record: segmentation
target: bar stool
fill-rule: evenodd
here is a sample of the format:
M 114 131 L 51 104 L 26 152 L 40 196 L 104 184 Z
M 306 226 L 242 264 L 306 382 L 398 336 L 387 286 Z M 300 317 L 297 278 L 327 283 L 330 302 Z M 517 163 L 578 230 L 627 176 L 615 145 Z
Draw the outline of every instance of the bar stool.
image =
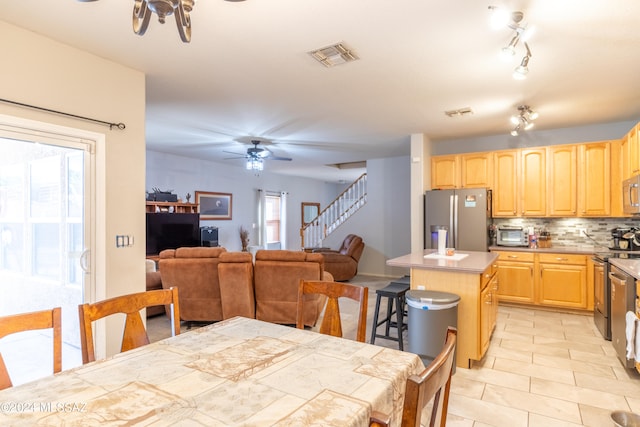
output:
M 402 332 L 407 329 L 407 325 L 404 321 L 405 309 L 405 294 L 410 289 L 410 285 L 405 283 L 392 282 L 384 288 L 376 290 L 376 303 L 370 343 L 375 344 L 375 338 L 382 338 L 398 342 L 400 351 L 403 351 L 403 343 Z M 384 319 L 378 321 L 379 315 L 380 303 L 382 297 L 387 298 L 387 313 Z M 385 323 L 385 334 L 377 334 L 377 328 Z M 397 337 L 390 336 L 390 328 L 397 328 Z M 392 321 L 394 313 L 396 316 L 396 321 Z

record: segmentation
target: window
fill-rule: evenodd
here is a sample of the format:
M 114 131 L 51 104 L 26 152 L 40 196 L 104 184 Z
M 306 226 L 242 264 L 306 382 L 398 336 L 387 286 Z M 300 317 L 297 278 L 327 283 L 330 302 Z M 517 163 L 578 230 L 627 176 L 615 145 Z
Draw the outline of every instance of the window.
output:
M 266 249 L 287 249 L 287 220 L 286 216 L 287 208 L 287 193 L 283 192 L 258 190 L 259 199 L 258 208 L 258 215 L 260 227 L 259 232 L 259 245 Z
M 267 195 L 266 198 L 266 211 L 265 209 L 266 216 L 267 244 L 280 242 L 281 216 L 281 200 L 280 196 Z

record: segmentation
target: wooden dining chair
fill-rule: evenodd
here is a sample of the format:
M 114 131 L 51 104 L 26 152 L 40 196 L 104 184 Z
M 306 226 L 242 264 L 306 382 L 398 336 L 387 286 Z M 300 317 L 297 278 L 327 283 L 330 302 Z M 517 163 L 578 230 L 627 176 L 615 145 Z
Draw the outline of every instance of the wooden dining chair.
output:
M 177 286 L 169 289 L 156 290 L 124 295 L 93 303 L 87 303 L 79 305 L 80 329 L 81 346 L 83 363 L 95 362 L 95 352 L 92 325 L 94 321 L 116 313 L 122 313 L 126 315 L 121 351 L 125 351 L 149 344 L 149 339 L 140 314 L 141 309 L 161 305 L 171 305 L 170 313 L 172 328 L 172 336 L 179 335 L 180 331 L 180 322 L 178 292 Z
M 326 295 L 328 298 L 319 332 L 323 334 L 342 337 L 342 325 L 339 307 L 339 298 L 343 297 L 352 299 L 359 303 L 358 322 L 357 326 L 356 341 L 365 342 L 368 298 L 368 288 L 361 286 L 345 283 L 329 281 L 311 281 L 301 280 L 298 289 L 297 316 L 296 328 L 304 329 L 303 311 L 305 295 L 310 294 L 319 294 Z
M 33 330 L 47 329 L 52 328 L 53 332 L 53 373 L 57 373 L 61 371 L 62 363 L 62 353 L 61 349 L 62 345 L 61 332 L 61 308 L 57 307 L 52 309 L 33 312 L 10 315 L 0 317 L 0 338 L 15 333 Z M 0 355 L 0 390 L 13 386 L 9 376 L 7 369 L 1 354 Z
M 422 410 L 429 401 L 433 398 L 433 405 L 429 422 L 429 427 L 434 427 L 440 418 L 439 426 L 444 427 L 446 423 L 449 396 L 456 344 L 457 334 L 457 329 L 450 326 L 447 330 L 445 344 L 443 349 L 421 374 L 410 376 L 406 383 L 402 420 L 402 427 L 420 427 Z
M 406 381 L 401 427 L 418 427 L 428 424 L 422 423 L 422 412 L 426 405 L 433 399 L 432 407 L 428 427 L 435 427 L 438 419 L 440 419 L 439 426 L 445 427 L 447 414 L 452 372 L 453 372 L 457 333 L 457 329 L 450 326 L 447 330 L 444 348 L 430 364 L 418 375 L 412 375 Z M 374 411 L 370 418 L 369 427 L 388 427 L 391 421 L 389 415 Z

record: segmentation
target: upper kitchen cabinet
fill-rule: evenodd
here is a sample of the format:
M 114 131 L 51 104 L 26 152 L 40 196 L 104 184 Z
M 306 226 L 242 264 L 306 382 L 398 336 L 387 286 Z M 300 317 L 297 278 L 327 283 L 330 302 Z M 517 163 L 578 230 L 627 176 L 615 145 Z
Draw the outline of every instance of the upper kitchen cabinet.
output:
M 491 153 L 483 152 L 485 153 L 473 153 L 460 155 L 461 181 L 462 188 L 492 188 L 492 171 L 493 157 Z
M 578 195 L 578 216 L 609 217 L 611 214 L 611 145 L 607 140 L 602 142 L 579 144 L 578 181 L 579 188 Z
M 561 145 L 555 146 L 547 147 L 547 168 L 548 172 L 547 185 L 548 215 L 559 217 L 571 217 L 576 216 L 577 212 L 577 145 Z
M 523 149 L 520 154 L 521 162 L 519 181 L 519 191 L 521 199 L 521 212 L 522 216 L 529 216 L 538 217 L 546 215 L 546 151 L 543 147 L 542 149 Z
M 622 187 L 621 183 L 623 180 L 623 165 L 626 164 L 626 160 L 623 155 L 622 140 L 610 141 L 611 149 L 611 185 L 610 192 L 611 214 L 612 217 L 621 217 L 630 216 L 623 212 L 623 206 Z
M 447 156 L 436 156 L 431 158 L 431 189 L 451 189 L 460 188 L 460 172 L 460 155 L 449 155 Z
M 625 136 L 622 140 L 621 155 L 622 153 L 622 180 L 627 179 L 635 175 L 640 174 L 640 156 L 638 132 L 639 132 L 640 124 L 636 124 Z
M 518 169 L 520 154 L 519 150 L 507 150 L 495 152 L 493 157 L 494 169 L 493 192 L 492 196 L 493 200 L 493 217 L 513 217 L 518 214 L 517 195 L 518 188 L 517 183 Z

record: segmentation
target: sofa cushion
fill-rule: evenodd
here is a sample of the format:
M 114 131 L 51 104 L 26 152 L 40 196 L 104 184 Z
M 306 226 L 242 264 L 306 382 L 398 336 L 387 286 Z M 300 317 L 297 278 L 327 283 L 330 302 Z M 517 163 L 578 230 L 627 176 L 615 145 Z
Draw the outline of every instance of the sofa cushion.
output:
M 223 319 L 218 272 L 219 256 L 227 251 L 223 248 L 219 247 L 192 247 L 166 250 L 160 253 L 159 267 L 162 279 L 162 287 L 167 288 L 174 286 L 179 288 L 180 310 L 181 320 L 188 321 L 217 321 Z
M 223 319 L 239 316 L 255 318 L 255 303 L 253 279 L 253 256 L 247 252 L 225 252 L 220 255 L 218 267 L 218 272 L 222 305 L 222 311 Z
M 295 324 L 297 307 L 298 287 L 301 279 L 310 280 L 320 280 L 323 276 L 324 259 L 321 254 L 306 253 L 301 251 L 273 250 L 261 250 L 256 253 L 254 269 L 254 282 L 256 306 L 256 318 L 265 321 L 286 324 Z M 305 304 L 304 324 L 310 326 L 314 326 L 326 299 L 319 296 L 314 303 Z

